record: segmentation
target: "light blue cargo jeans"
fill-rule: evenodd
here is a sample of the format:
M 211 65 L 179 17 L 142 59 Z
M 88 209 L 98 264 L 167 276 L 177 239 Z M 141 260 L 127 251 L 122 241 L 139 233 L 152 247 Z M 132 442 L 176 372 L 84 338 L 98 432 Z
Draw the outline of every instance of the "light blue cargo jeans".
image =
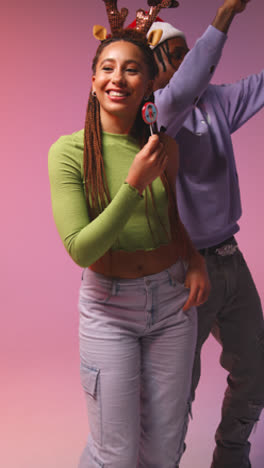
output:
M 84 270 L 79 298 L 81 379 L 86 398 L 90 431 L 78 468 L 176 468 L 184 449 L 184 442 L 190 411 L 190 387 L 197 331 L 197 317 L 195 307 L 183 312 L 182 307 L 187 299 L 189 292 L 184 286 L 185 270 L 183 263 L 179 261 L 174 265 L 160 273 L 137 279 L 109 279 L 88 269 Z

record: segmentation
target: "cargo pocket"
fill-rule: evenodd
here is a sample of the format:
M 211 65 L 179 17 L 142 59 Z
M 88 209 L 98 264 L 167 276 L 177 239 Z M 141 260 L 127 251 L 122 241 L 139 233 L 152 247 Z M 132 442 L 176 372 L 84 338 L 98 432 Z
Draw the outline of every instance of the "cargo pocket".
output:
M 81 363 L 80 370 L 81 382 L 85 393 L 88 413 L 88 421 L 92 438 L 97 444 L 102 445 L 102 432 L 101 409 L 100 386 L 100 371 L 98 368 Z

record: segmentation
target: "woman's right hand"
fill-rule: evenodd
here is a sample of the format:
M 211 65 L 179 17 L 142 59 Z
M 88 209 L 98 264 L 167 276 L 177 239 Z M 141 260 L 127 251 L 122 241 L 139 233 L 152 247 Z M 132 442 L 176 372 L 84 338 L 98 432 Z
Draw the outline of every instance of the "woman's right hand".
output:
M 148 141 L 145 145 L 141 150 L 135 157 L 133 162 L 129 170 L 126 182 L 137 189 L 140 194 L 142 194 L 143 190 L 152 182 L 159 176 L 162 174 L 165 169 L 168 162 L 168 156 L 166 152 L 163 144 L 160 140 L 158 135 L 154 135 L 150 136 Z

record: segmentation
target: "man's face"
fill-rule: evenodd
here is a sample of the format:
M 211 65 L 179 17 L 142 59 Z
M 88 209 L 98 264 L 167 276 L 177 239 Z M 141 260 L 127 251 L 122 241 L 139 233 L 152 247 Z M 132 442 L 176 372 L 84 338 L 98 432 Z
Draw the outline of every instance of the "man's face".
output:
M 165 87 L 168 83 L 173 75 L 178 69 L 182 62 L 185 56 L 189 50 L 185 41 L 183 37 L 176 37 L 166 41 L 156 48 L 154 52 L 156 61 L 159 69 L 159 73 L 155 81 L 154 86 L 154 90 L 160 89 Z

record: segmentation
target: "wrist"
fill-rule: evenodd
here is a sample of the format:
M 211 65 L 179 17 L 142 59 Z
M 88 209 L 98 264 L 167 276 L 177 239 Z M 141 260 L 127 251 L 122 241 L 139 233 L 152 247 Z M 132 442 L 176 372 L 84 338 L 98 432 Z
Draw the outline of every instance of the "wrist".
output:
M 143 190 L 144 192 L 145 187 L 141 186 L 140 184 L 132 180 L 132 181 L 128 178 L 127 178 L 124 183 L 127 184 L 128 184 L 132 187 L 137 190 L 140 196 L 142 196 Z
M 198 266 L 205 265 L 205 260 L 203 256 L 197 251 L 194 251 L 192 255 L 189 260 L 189 266 L 194 267 Z
M 218 10 L 215 18 L 212 24 L 214 27 L 225 33 L 227 33 L 230 26 L 236 14 L 236 12 L 235 8 L 230 6 L 222 5 Z
M 236 8 L 233 6 L 228 5 L 223 5 L 219 7 L 218 11 L 217 16 L 219 15 L 219 18 L 222 18 L 222 20 L 227 21 L 231 19 L 233 19 L 236 14 Z

